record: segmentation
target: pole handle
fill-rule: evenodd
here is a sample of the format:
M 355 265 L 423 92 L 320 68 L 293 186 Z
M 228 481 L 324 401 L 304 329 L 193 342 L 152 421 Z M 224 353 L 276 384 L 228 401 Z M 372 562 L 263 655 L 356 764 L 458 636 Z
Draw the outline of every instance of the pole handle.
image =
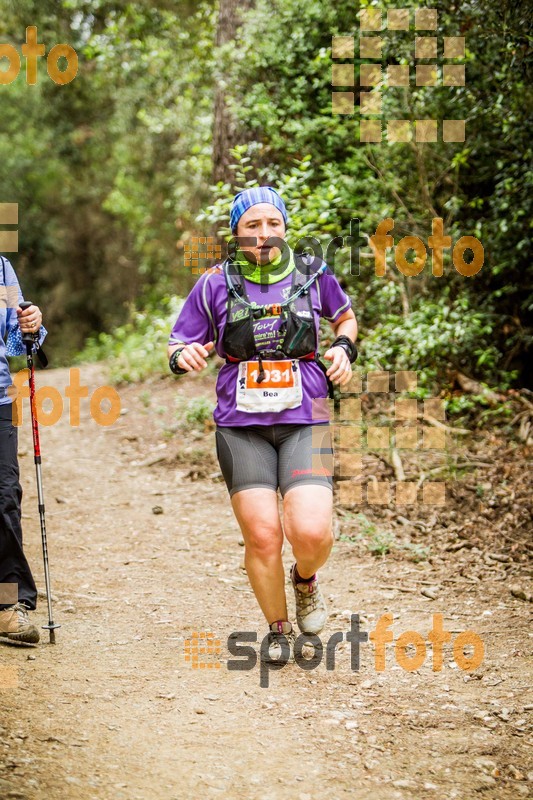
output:
M 32 345 L 34 341 L 34 336 L 32 333 L 26 332 L 22 334 L 22 341 L 27 345 Z M 34 304 L 30 301 L 24 301 L 18 304 L 23 311 L 29 307 Z

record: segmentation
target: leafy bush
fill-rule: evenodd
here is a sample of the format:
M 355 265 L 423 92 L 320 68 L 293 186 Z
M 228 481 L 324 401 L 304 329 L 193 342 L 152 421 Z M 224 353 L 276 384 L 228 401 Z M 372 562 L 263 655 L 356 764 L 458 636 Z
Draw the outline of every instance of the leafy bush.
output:
M 185 301 L 181 298 L 173 296 L 164 298 L 158 308 L 153 308 L 140 312 L 132 312 L 131 321 L 120 327 L 116 328 L 112 334 L 103 333 L 89 340 L 77 359 L 78 363 L 86 361 L 108 360 L 111 380 L 117 382 L 136 382 L 158 373 L 168 374 L 167 344 L 170 331 Z
M 435 391 L 447 381 L 447 369 L 454 369 L 482 373 L 487 381 L 503 390 L 508 388 L 517 373 L 502 369 L 503 355 L 496 346 L 493 329 L 499 324 L 497 315 L 489 308 L 479 309 L 472 306 L 468 295 L 462 294 L 454 299 L 450 298 L 450 286 L 443 286 L 441 301 L 430 298 L 419 298 L 414 309 L 405 317 L 398 313 L 384 313 L 363 336 L 363 349 L 366 368 L 392 370 L 416 370 L 418 377 L 418 386 L 428 391 Z M 384 295 L 388 293 L 389 307 L 393 305 L 398 293 L 397 285 L 389 281 L 376 301 L 381 308 L 386 307 Z
M 185 412 L 185 420 L 191 425 L 204 425 L 206 421 L 211 421 L 214 409 L 214 405 L 205 397 L 195 397 L 188 402 Z
M 298 240 L 306 236 L 316 237 L 325 250 L 329 241 L 335 236 L 340 234 L 340 221 L 336 208 L 340 198 L 333 179 L 326 183 L 321 183 L 313 189 L 317 181 L 316 171 L 310 155 L 291 159 L 291 166 L 285 173 L 276 173 L 270 168 L 259 169 L 259 174 L 251 161 L 262 152 L 261 144 L 239 145 L 231 151 L 234 161 L 234 177 L 233 188 L 227 183 L 212 188 L 216 199 L 197 218 L 197 222 L 207 222 L 218 227 L 218 233 L 229 241 L 232 235 L 228 224 L 229 216 L 228 211 L 235 192 L 266 183 L 274 186 L 282 196 L 286 205 L 289 217 L 289 224 L 287 238 L 290 245 L 295 246 Z

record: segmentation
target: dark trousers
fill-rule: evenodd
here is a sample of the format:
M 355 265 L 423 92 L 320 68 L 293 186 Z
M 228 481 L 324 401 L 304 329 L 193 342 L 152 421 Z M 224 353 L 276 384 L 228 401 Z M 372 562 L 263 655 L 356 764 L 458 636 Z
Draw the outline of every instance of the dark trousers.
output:
M 0 583 L 18 583 L 18 601 L 23 603 L 30 609 L 35 609 L 37 600 L 37 591 L 30 568 L 23 551 L 22 542 L 21 509 L 22 489 L 19 482 L 19 473 L 17 453 L 18 430 L 12 423 L 12 405 L 0 405 Z M 0 609 L 8 607 L 10 604 L 0 604 Z

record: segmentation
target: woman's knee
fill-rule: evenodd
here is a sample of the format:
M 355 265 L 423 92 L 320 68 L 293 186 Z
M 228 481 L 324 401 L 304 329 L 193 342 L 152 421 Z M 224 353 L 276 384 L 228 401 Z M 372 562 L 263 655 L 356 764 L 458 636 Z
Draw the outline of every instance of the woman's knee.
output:
M 321 523 L 314 521 L 303 522 L 292 529 L 290 538 L 293 547 L 301 551 L 312 553 L 319 551 L 330 551 L 334 540 L 331 523 L 329 520 Z
M 264 559 L 276 557 L 281 553 L 283 542 L 283 535 L 279 526 L 264 524 L 264 523 L 247 529 L 244 535 L 246 554 L 255 556 Z

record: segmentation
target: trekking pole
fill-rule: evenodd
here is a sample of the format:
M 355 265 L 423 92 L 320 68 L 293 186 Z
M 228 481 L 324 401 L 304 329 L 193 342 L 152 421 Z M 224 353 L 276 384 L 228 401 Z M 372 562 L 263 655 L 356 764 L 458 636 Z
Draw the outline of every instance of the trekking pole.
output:
M 26 347 L 27 363 L 29 374 L 30 402 L 34 456 L 36 475 L 38 499 L 38 505 L 43 553 L 45 582 L 48 611 L 48 624 L 41 627 L 49 630 L 50 644 L 55 644 L 55 629 L 62 626 L 53 622 L 52 601 L 49 566 L 45 516 L 45 511 L 41 465 L 40 441 L 37 417 L 35 405 L 35 391 L 33 345 L 38 338 L 38 334 L 22 333 L 22 339 Z M 19 304 L 21 309 L 25 309 L 32 305 L 28 300 Z

